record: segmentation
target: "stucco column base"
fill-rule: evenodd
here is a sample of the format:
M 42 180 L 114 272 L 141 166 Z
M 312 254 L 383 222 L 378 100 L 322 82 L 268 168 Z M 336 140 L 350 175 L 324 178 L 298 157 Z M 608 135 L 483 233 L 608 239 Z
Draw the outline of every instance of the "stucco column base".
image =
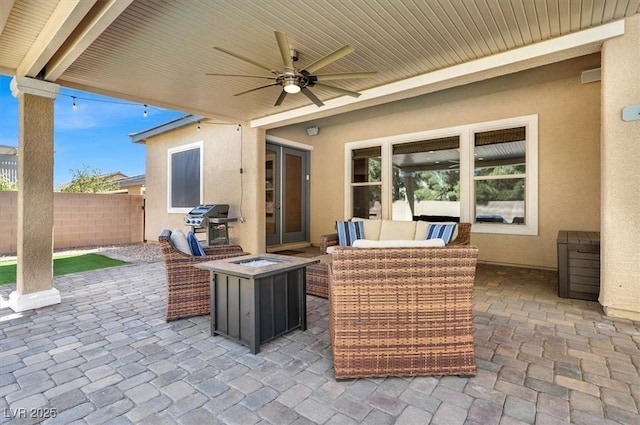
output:
M 603 306 L 605 314 L 609 317 L 615 318 L 626 319 L 634 321 L 640 321 L 640 312 L 633 311 L 615 308 Z
M 60 293 L 55 287 L 47 290 L 25 294 L 21 294 L 16 291 L 14 291 L 10 294 L 8 304 L 11 309 L 15 312 L 21 312 L 47 306 L 61 303 L 61 298 Z

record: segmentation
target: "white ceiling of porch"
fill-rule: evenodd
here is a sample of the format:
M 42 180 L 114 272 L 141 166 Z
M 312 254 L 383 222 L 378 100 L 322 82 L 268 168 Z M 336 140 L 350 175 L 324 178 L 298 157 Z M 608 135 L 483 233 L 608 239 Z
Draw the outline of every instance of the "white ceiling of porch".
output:
M 0 5 L 0 72 L 9 75 L 38 76 L 65 86 L 153 105 L 214 117 L 257 122 L 266 117 L 283 117 L 265 121 L 267 126 L 286 122 L 288 110 L 300 121 L 318 114 L 330 114 L 425 92 L 424 87 L 415 89 L 409 84 L 401 89 L 382 91 L 378 89 L 481 59 L 571 34 L 587 34 L 589 30 L 640 12 L 640 0 L 480 0 L 476 1 L 416 0 L 276 0 L 134 0 L 48 0 L 1 0 Z M 318 73 L 378 71 L 374 78 L 332 81 L 333 85 L 349 90 L 367 93 L 358 105 L 350 98 L 319 109 L 302 95 L 289 95 L 280 107 L 273 106 L 281 87 L 271 87 L 241 96 L 233 94 L 264 84 L 264 80 L 206 76 L 206 72 L 221 73 L 260 74 L 260 68 L 212 49 L 219 46 L 278 69 L 283 68 L 274 34 L 275 30 L 286 32 L 292 47 L 298 50 L 300 67 L 328 54 L 346 44 L 356 48 L 353 53 L 321 69 Z M 601 43 L 586 36 L 582 49 L 562 52 L 561 58 L 598 51 Z M 313 92 L 324 101 L 337 97 L 335 93 L 313 88 Z

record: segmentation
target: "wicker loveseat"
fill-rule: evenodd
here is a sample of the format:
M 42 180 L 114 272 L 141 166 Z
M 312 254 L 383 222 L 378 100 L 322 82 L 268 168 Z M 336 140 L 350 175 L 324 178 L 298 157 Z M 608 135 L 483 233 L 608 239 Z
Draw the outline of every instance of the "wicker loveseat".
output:
M 472 315 L 473 288 L 478 251 L 474 246 L 449 246 L 440 248 L 366 248 L 338 247 L 333 250 L 329 290 L 330 334 L 335 378 L 433 375 L 475 375 L 476 369 L 474 354 Z
M 246 254 L 239 245 L 223 245 L 203 247 L 206 256 L 194 256 L 183 253 L 174 246 L 170 240 L 171 230 L 165 229 L 161 233 L 158 240 L 164 257 L 167 277 L 167 308 L 165 317 L 167 321 L 199 315 L 205 315 L 210 313 L 210 275 L 208 271 L 193 267 L 196 263 L 238 256 Z
M 326 254 L 337 247 L 339 242 L 337 233 L 322 235 L 320 241 L 320 251 L 323 255 L 319 257 L 320 263 L 307 267 L 307 293 L 311 295 L 328 298 L 329 266 L 331 262 L 331 256 Z M 423 233 L 425 233 L 429 223 L 419 221 L 415 222 L 404 222 L 400 223 L 403 228 L 401 232 L 396 232 L 390 227 L 399 223 L 391 220 L 364 220 L 365 238 L 375 240 L 386 239 L 390 238 L 397 239 L 402 238 L 395 235 L 402 234 L 407 238 L 415 240 L 420 238 L 424 239 Z M 446 246 L 470 245 L 471 223 L 457 223 L 456 230 L 453 240 Z M 388 226 L 389 231 L 385 231 L 384 226 Z

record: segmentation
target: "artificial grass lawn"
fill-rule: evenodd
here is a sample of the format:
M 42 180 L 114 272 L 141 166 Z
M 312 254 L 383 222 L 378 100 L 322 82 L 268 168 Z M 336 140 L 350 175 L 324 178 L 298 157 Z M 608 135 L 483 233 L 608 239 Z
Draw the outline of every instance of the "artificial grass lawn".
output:
M 79 255 L 63 256 L 57 257 L 53 259 L 53 266 L 54 276 L 80 272 L 128 264 L 127 262 L 114 259 L 100 255 L 88 253 Z M 16 282 L 16 261 L 7 261 L 5 262 L 0 262 L 0 285 Z

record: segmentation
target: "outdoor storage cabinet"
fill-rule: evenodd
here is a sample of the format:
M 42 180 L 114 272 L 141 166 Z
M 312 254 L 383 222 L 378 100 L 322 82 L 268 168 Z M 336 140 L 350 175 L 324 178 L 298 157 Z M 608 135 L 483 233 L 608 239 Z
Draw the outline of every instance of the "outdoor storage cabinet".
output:
M 558 268 L 558 296 L 566 298 L 571 298 L 595 301 L 598 299 L 600 286 L 600 232 L 570 231 L 560 231 L 557 240 Z

